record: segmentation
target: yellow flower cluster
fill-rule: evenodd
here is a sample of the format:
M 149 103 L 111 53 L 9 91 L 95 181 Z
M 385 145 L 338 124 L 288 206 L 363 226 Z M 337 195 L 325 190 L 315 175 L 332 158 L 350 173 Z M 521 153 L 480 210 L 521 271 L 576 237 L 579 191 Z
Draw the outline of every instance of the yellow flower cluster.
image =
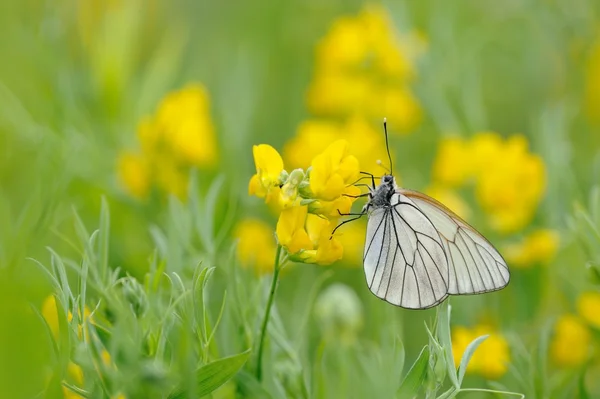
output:
M 586 362 L 591 355 L 592 335 L 590 328 L 600 329 L 600 292 L 596 291 L 588 291 L 583 293 L 578 297 L 576 306 L 577 310 L 577 315 L 573 314 L 565 314 L 559 317 L 554 327 L 554 335 L 550 347 L 551 356 L 555 364 L 565 367 L 573 367 L 578 366 Z
M 559 237 L 557 232 L 547 229 L 539 229 L 534 231 L 523 239 L 521 242 L 512 244 L 506 246 L 503 252 L 510 265 L 519 268 L 527 268 L 539 264 L 545 265 L 554 259 L 559 246 Z
M 421 118 L 421 109 L 409 87 L 414 75 L 411 58 L 417 46 L 407 47 L 408 40 L 400 40 L 385 9 L 377 6 L 368 6 L 356 15 L 341 17 L 334 21 L 330 29 L 317 46 L 315 72 L 307 97 L 308 106 L 312 113 L 320 116 L 342 118 L 358 114 L 379 122 L 384 114 L 391 124 L 401 131 L 406 132 L 415 127 Z
M 170 93 L 161 102 L 155 114 L 142 120 L 138 127 L 138 138 L 141 150 L 137 152 L 126 152 L 121 155 L 118 162 L 118 168 L 120 179 L 129 193 L 137 198 L 143 198 L 148 196 L 152 188 L 181 197 L 185 195 L 188 182 L 188 172 L 192 167 L 207 168 L 213 167 L 217 161 L 217 144 L 212 120 L 210 114 L 208 94 L 203 86 L 196 84 L 190 84 L 180 90 Z
M 554 335 L 550 345 L 550 352 L 552 360 L 559 366 L 571 367 L 583 364 L 588 358 L 590 354 L 591 336 L 591 332 L 582 319 L 575 315 L 567 314 L 560 317 L 557 321 L 554 327 Z
M 276 230 L 277 242 L 286 250 L 291 260 L 305 263 L 330 264 L 340 259 L 343 254 L 343 247 L 336 237 L 331 237 L 340 213 L 349 213 L 355 196 L 360 194 L 360 190 L 351 184 L 359 177 L 359 163 L 355 156 L 349 154 L 349 144 L 344 140 L 336 140 L 321 153 L 315 156 L 308 170 L 296 169 L 289 173 L 285 170 L 282 158 L 274 148 L 265 144 L 254 146 L 253 151 L 256 169 L 256 173 L 249 181 L 249 194 L 262 198 L 268 203 L 276 203 L 280 212 Z M 261 248 L 272 254 L 267 231 L 262 224 L 245 221 L 238 228 L 240 240 L 238 254 L 242 261 L 249 264 L 253 244 L 244 243 L 243 238 L 255 240 L 260 235 Z M 255 259 L 255 266 L 259 272 L 266 272 L 271 270 L 267 263 L 267 256 Z
M 491 226 L 497 231 L 507 233 L 521 229 L 530 222 L 544 194 L 546 186 L 545 166 L 542 159 L 529 151 L 526 138 L 521 135 L 515 135 L 505 139 L 493 132 L 481 132 L 476 134 L 469 140 L 453 137 L 442 140 L 433 168 L 434 179 L 438 183 L 450 187 L 458 187 L 473 181 L 475 186 L 476 198 L 488 215 Z
M 489 379 L 496 379 L 501 377 L 507 372 L 510 359 L 510 354 L 508 342 L 502 335 L 489 326 L 485 325 L 478 325 L 472 328 L 463 327 L 463 326 L 454 327 L 452 331 L 452 350 L 454 355 L 455 367 L 459 366 L 462 355 L 470 343 L 477 338 L 484 335 L 490 335 L 478 348 L 474 353 L 467 367 L 467 373 L 479 374 Z
M 243 266 L 253 269 L 258 274 L 267 274 L 273 272 L 273 267 L 276 250 L 274 236 L 272 229 L 268 224 L 258 219 L 250 218 L 240 221 L 237 225 L 234 232 L 234 236 L 238 241 L 237 250 L 237 254 Z

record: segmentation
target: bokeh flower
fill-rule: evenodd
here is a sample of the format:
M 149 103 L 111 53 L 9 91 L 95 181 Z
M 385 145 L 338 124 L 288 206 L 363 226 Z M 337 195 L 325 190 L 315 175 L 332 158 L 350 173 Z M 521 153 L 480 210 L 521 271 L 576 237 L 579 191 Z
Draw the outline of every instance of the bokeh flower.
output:
M 210 104 L 207 91 L 202 85 L 192 83 L 179 90 L 167 94 L 160 103 L 154 115 L 147 116 L 139 122 L 137 134 L 140 148 L 138 152 L 124 151 L 119 157 L 117 165 L 119 177 L 124 187 L 130 195 L 140 198 L 147 197 L 152 189 L 182 197 L 186 194 L 189 172 L 191 168 L 211 169 L 217 164 L 218 152 L 214 128 L 210 113 Z
M 364 325 L 364 312 L 362 304 L 356 293 L 348 286 L 340 283 L 336 283 L 327 287 L 320 293 L 315 302 L 314 314 L 319 326 L 327 339 L 346 344 L 351 344 L 356 340 L 357 334 Z
M 505 139 L 493 132 L 481 132 L 476 134 L 469 140 L 454 137 L 442 140 L 433 168 L 434 182 L 450 187 L 459 187 L 470 183 L 474 184 L 476 198 L 486 213 L 490 226 L 501 233 L 510 233 L 520 230 L 531 221 L 545 192 L 546 184 L 545 166 L 541 158 L 529 151 L 526 138 L 521 135 L 515 135 Z
M 600 292 L 596 291 L 587 291 L 580 294 L 577 300 L 577 310 L 579 315 L 590 325 L 597 329 L 600 329 Z
M 336 122 L 328 120 L 312 119 L 302 122 L 299 126 L 294 137 L 286 143 L 283 153 L 287 164 L 296 168 L 307 168 L 315 157 L 324 151 L 330 143 L 340 139 L 345 139 L 348 143 L 348 150 L 359 162 L 363 170 L 378 174 L 382 172 L 381 167 L 377 165 L 377 160 L 387 160 L 387 155 L 384 137 L 380 125 L 376 129 L 363 116 L 355 115 L 342 122 Z
M 408 87 L 415 76 L 413 63 L 418 47 L 416 38 L 405 37 L 401 38 L 396 32 L 386 10 L 378 6 L 368 6 L 356 15 L 341 17 L 334 21 L 330 29 L 317 46 L 316 52 L 314 76 L 307 95 L 308 106 L 313 115 L 343 118 L 356 114 L 364 115 L 367 119 L 380 121 L 383 114 L 387 116 L 390 124 L 396 127 L 396 132 L 408 132 L 418 124 L 421 118 L 421 110 L 418 102 Z
M 248 218 L 239 222 L 234 230 L 234 237 L 238 239 L 237 250 L 237 255 L 239 260 L 243 266 L 255 270 L 258 275 L 271 273 L 273 270 L 273 264 L 275 257 L 275 237 L 271 227 L 266 223 L 258 219 Z
M 591 332 L 582 320 L 577 316 L 570 314 L 565 314 L 558 319 L 554 327 L 554 335 L 550 344 L 550 352 L 552 360 L 559 366 L 570 367 L 581 365 L 587 360 L 590 354 L 591 336 Z
M 456 368 L 460 365 L 461 358 L 468 345 L 475 339 L 484 335 L 489 335 L 480 345 L 474 353 L 467 367 L 467 373 L 479 374 L 489 379 L 497 379 L 503 376 L 507 372 L 510 359 L 510 352 L 508 343 L 505 337 L 490 326 L 481 324 L 471 328 L 460 326 L 452 328 L 452 349 Z
M 545 265 L 553 260 L 558 249 L 559 241 L 559 236 L 557 232 L 549 229 L 538 229 L 526 236 L 521 242 L 511 244 L 506 246 L 503 252 L 507 260 L 511 266 L 522 268 L 531 267 L 537 264 Z

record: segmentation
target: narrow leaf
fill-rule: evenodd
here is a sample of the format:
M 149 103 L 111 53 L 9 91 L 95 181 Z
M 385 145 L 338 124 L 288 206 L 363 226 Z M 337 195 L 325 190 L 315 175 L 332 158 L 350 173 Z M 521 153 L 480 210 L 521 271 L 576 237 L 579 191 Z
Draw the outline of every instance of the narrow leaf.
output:
M 196 372 L 196 380 L 198 397 L 202 397 L 214 391 L 234 376 L 235 376 L 248 359 L 251 351 L 249 350 L 236 355 L 220 359 L 200 367 Z M 186 393 L 182 390 L 178 390 L 169 396 L 170 399 L 186 398 Z
M 421 387 L 425 382 L 429 360 L 429 347 L 425 346 L 422 350 L 418 358 L 412 366 L 399 388 L 397 396 L 401 398 L 410 398 L 415 397 Z
M 445 301 L 438 307 L 437 333 L 439 345 L 444 348 L 447 372 L 453 386 L 458 389 L 460 385 L 457 377 L 457 373 L 454 364 L 454 357 L 452 351 L 452 345 L 450 328 L 451 308 L 448 301 Z
M 470 343 L 467 347 L 461 359 L 461 360 L 458 372 L 458 377 L 459 385 L 461 385 L 467 368 L 469 362 L 475 351 L 483 341 L 489 337 L 489 335 L 484 335 L 477 338 Z

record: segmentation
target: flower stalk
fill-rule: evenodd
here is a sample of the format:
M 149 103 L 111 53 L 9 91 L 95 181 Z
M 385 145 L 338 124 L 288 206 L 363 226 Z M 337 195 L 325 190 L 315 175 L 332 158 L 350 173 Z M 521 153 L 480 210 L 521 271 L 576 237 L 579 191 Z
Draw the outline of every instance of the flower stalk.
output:
M 283 265 L 280 261 L 281 256 L 282 246 L 278 244 L 275 257 L 273 276 L 264 318 L 262 323 L 259 341 L 256 375 L 259 382 L 262 378 L 262 359 L 265 339 L 267 332 L 267 328 L 271 310 L 273 303 L 278 280 L 279 273 Z

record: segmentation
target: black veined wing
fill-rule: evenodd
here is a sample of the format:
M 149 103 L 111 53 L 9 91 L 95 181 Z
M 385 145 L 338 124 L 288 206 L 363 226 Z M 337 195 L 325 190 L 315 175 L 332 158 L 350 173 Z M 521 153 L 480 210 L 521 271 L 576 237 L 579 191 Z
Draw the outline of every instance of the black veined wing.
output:
M 364 256 L 364 266 L 368 286 L 375 295 L 395 305 L 412 309 L 423 309 L 437 305 L 450 294 L 474 294 L 498 290 L 507 285 L 510 277 L 506 263 L 496 249 L 477 231 L 441 203 L 421 193 L 398 188 L 387 206 L 374 209 L 369 215 Z

